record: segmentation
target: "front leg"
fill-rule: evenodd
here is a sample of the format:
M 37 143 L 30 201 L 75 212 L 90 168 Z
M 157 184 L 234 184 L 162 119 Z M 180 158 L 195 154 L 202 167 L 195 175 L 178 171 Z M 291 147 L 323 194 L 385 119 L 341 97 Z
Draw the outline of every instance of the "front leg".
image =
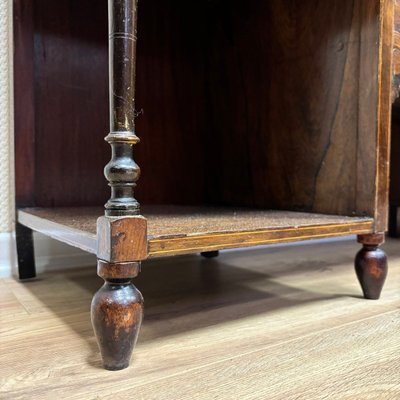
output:
M 383 233 L 374 234 L 358 235 L 358 242 L 363 244 L 363 248 L 357 253 L 355 260 L 355 269 L 365 297 L 367 299 L 379 299 L 387 274 L 388 269 L 387 262 L 387 258 L 385 252 L 378 247 L 384 243 L 385 238 Z
M 104 367 L 109 370 L 120 370 L 128 367 L 138 336 L 143 316 L 143 298 L 141 294 L 131 282 L 131 279 L 137 276 L 140 270 L 140 262 L 113 264 L 98 260 L 98 275 L 105 280 L 104 284 L 94 296 L 92 301 L 91 310 L 91 315 L 92 323 L 101 353 Z

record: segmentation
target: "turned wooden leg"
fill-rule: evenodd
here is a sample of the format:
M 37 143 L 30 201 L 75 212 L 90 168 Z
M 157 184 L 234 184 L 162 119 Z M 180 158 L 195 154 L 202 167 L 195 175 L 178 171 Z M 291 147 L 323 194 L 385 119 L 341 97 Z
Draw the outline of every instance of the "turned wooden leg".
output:
M 375 234 L 359 235 L 358 238 L 358 242 L 363 244 L 363 248 L 357 253 L 355 260 L 355 269 L 365 297 L 367 299 L 379 299 L 387 274 L 387 258 L 385 252 L 378 247 L 384 243 L 384 234 L 382 233 Z
M 210 251 L 206 252 L 202 252 L 200 253 L 202 257 L 209 258 L 214 258 L 219 256 L 219 251 Z
M 109 10 L 109 61 L 110 131 L 106 138 L 112 149 L 112 158 L 105 168 L 105 176 L 111 188 L 111 196 L 105 206 L 105 216 L 99 218 L 97 223 L 98 257 L 98 275 L 105 280 L 103 287 L 96 293 L 92 301 L 91 312 L 92 323 L 101 352 L 105 369 L 118 370 L 128 367 L 134 346 L 136 342 L 143 317 L 143 297 L 130 280 L 139 274 L 140 262 L 131 262 L 147 258 L 147 227 L 146 220 L 140 216 L 140 206 L 133 193 L 140 175 L 140 169 L 133 159 L 133 146 L 140 141 L 135 132 L 135 71 L 137 7 L 137 0 L 108 0 Z
M 32 230 L 18 223 L 16 225 L 16 242 L 18 265 L 18 275 L 20 280 L 22 280 L 36 277 L 36 273 L 34 253 L 33 234 Z
M 109 370 L 120 370 L 128 367 L 130 362 L 133 350 L 137 340 L 143 316 L 143 298 L 141 294 L 131 282 L 131 279 L 138 275 L 140 268 L 140 263 L 132 263 L 110 264 L 102 261 L 98 261 L 98 275 L 104 279 L 105 283 L 93 297 L 91 308 L 91 317 L 93 326 L 101 353 L 104 367 Z

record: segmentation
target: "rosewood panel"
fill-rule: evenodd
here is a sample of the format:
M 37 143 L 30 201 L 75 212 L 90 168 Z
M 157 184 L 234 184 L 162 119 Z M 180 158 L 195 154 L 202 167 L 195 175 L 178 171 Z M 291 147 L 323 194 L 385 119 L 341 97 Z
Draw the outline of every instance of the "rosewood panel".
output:
M 213 184 L 209 193 L 213 201 L 278 208 L 361 215 L 372 215 L 374 210 L 376 164 L 375 155 L 376 144 L 379 38 L 379 1 L 335 1 L 271 1 L 219 1 L 209 2 L 209 11 L 207 15 L 209 52 L 208 63 L 208 104 L 207 117 L 211 127 L 208 133 L 208 141 L 213 143 L 213 165 L 208 171 Z
M 104 203 L 110 193 L 103 173 L 103 169 L 110 157 L 109 147 L 103 139 L 109 131 L 108 94 L 108 54 L 107 3 L 84 0 L 57 1 L 35 0 L 35 40 L 34 44 L 35 62 L 35 141 L 36 161 L 35 204 L 42 206 L 91 205 Z
M 33 40 L 34 20 L 33 15 L 33 2 L 16 0 L 13 2 L 14 22 L 13 26 L 14 32 L 14 113 L 15 151 L 17 156 L 15 166 L 16 198 L 17 205 L 24 206 L 34 205 L 35 175 L 35 153 L 34 148 L 35 126 L 34 89 L 34 65 L 33 61 L 34 57 Z
M 35 149 L 27 151 L 34 160 L 29 160 L 30 169 L 25 168 L 31 175 L 26 177 L 31 187 L 28 198 L 38 206 L 100 205 L 106 202 L 109 192 L 102 170 L 110 157 L 109 148 L 103 139 L 108 132 L 108 109 L 107 6 L 91 0 L 63 0 L 52 2 L 45 0 L 34 0 L 34 27 L 35 39 L 25 57 L 32 57 L 34 53 L 35 124 L 29 119 L 20 131 L 25 133 L 24 145 L 35 142 Z M 201 17 L 193 6 L 181 1 L 154 1 L 141 3 L 139 21 L 137 107 L 137 133 L 143 139 L 135 151 L 135 158 L 142 169 L 143 185 L 138 184 L 137 197 L 142 203 L 203 203 L 203 135 L 206 124 L 204 108 L 202 69 L 201 35 L 198 27 Z M 24 96 L 25 81 L 21 81 L 15 97 L 19 99 Z M 21 156 L 23 152 L 18 149 L 18 163 L 22 165 Z M 20 78 L 19 71 L 25 66 L 17 65 L 18 82 Z M 23 189 L 16 190 L 23 195 Z

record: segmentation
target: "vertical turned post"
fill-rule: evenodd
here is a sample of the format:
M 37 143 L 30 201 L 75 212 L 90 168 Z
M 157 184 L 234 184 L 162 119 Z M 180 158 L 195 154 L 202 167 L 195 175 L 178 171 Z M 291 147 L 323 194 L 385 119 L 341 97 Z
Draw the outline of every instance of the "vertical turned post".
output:
M 110 132 L 105 139 L 110 145 L 112 149 L 112 158 L 105 168 L 105 176 L 111 188 L 111 197 L 105 206 L 105 215 L 112 216 L 137 215 L 140 213 L 139 204 L 134 197 L 134 189 L 140 174 L 140 169 L 133 159 L 133 146 L 140 141 L 135 132 L 135 77 L 136 67 L 135 62 L 136 44 L 137 0 L 109 0 L 109 75 L 110 117 Z
M 104 368 L 111 370 L 119 370 L 128 366 L 137 339 L 143 316 L 143 297 L 131 281 L 140 272 L 140 260 L 147 257 L 147 247 L 146 220 L 140 216 L 140 207 L 134 196 L 134 189 L 140 174 L 140 169 L 133 159 L 133 146 L 140 141 L 135 133 L 134 123 L 135 115 L 135 68 L 137 0 L 109 0 L 109 47 L 110 131 L 105 139 L 112 147 L 112 158 L 105 168 L 105 176 L 111 188 L 111 196 L 105 206 L 105 216 L 99 218 L 97 223 L 98 259 L 98 274 L 105 282 L 102 288 L 94 295 L 91 308 L 92 323 L 102 356 Z
M 357 253 L 355 260 L 355 267 L 356 273 L 366 299 L 379 299 L 387 274 L 388 269 L 387 262 L 387 258 L 385 252 L 378 247 L 384 243 L 385 238 L 383 232 L 374 234 L 358 235 L 358 242 L 363 244 L 363 248 Z

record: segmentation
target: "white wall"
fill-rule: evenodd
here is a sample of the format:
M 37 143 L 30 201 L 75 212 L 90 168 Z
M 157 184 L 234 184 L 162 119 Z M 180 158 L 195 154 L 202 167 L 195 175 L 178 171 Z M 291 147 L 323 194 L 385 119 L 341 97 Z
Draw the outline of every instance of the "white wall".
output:
M 13 102 L 12 97 L 13 90 L 12 85 L 12 22 L 11 18 L 12 12 L 12 0 L 0 0 L 0 276 L 5 276 L 9 275 L 11 266 L 15 264 L 15 253 L 12 237 L 14 206 L 13 151 L 13 111 L 12 106 Z
M 0 0 L 0 232 L 10 232 L 12 229 L 12 220 L 14 212 L 13 204 L 14 200 L 13 157 L 12 122 L 12 74 L 12 29 L 11 14 L 12 0 Z

